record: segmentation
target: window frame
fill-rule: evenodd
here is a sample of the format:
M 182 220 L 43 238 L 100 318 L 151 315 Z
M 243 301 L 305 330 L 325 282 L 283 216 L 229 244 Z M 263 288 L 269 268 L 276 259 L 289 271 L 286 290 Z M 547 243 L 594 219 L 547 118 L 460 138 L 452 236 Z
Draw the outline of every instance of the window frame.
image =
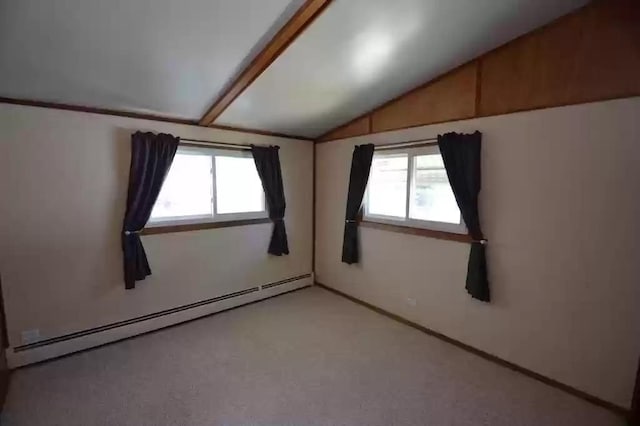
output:
M 426 155 L 441 155 L 437 145 L 426 146 L 411 148 L 411 147 L 387 150 L 374 153 L 374 158 L 399 156 L 402 155 L 407 155 L 407 181 L 405 199 L 405 214 L 404 218 L 386 215 L 374 214 L 368 212 L 368 203 L 370 187 L 368 183 L 363 200 L 363 218 L 365 221 L 411 228 L 423 229 L 455 234 L 468 235 L 468 230 L 460 213 L 459 224 L 411 218 L 411 200 L 415 187 L 415 157 Z
M 211 157 L 211 169 L 212 189 L 211 204 L 213 213 L 209 215 L 177 216 L 158 218 L 150 218 L 144 229 L 161 228 L 184 225 L 215 224 L 219 223 L 258 220 L 268 219 L 268 214 L 264 190 L 261 192 L 262 210 L 254 212 L 224 213 L 218 213 L 216 166 L 216 156 L 229 157 L 249 158 L 253 159 L 252 153 L 248 150 L 227 149 L 215 147 L 203 147 L 187 145 L 180 145 L 175 155 L 181 154 L 207 156 Z

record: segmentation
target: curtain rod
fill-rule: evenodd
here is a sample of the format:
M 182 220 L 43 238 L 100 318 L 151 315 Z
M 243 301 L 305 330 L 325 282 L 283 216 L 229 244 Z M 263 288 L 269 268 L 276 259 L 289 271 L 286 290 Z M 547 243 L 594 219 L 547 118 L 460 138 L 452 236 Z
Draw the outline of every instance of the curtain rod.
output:
M 238 150 L 251 150 L 252 144 L 233 143 L 229 143 L 225 142 L 204 140 L 194 139 L 180 138 L 180 144 L 188 146 L 217 146 L 223 149 Z M 273 146 L 278 149 L 281 148 L 277 145 Z
M 244 151 L 247 150 L 251 150 L 251 146 L 246 144 L 236 144 L 223 142 L 194 139 L 180 138 L 180 144 L 188 146 L 217 146 L 225 149 L 238 150 Z M 188 143 L 182 143 L 186 141 Z
M 386 150 L 406 148 L 413 148 L 427 146 L 437 145 L 437 138 L 427 138 L 425 139 L 421 139 L 398 142 L 376 145 L 373 149 L 377 151 L 382 150 Z

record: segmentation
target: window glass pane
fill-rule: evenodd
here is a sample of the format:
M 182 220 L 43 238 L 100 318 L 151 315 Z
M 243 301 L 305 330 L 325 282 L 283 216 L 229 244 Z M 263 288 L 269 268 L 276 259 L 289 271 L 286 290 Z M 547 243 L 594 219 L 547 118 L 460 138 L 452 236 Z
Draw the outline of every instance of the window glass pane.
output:
M 448 179 L 441 155 L 438 154 L 434 155 L 424 155 L 414 157 L 414 164 L 413 179 L 410 210 L 410 218 L 415 219 L 458 224 L 460 223 L 460 212 L 450 185 Z
M 367 213 L 373 215 L 381 215 L 405 218 L 406 210 L 406 201 L 407 179 L 408 156 L 404 153 L 399 155 L 374 157 L 372 163 L 368 187 Z
M 211 202 L 213 189 L 211 170 L 212 164 L 210 155 L 177 153 L 174 159 L 152 212 L 151 218 L 155 219 L 196 216 L 213 215 Z
M 250 212 L 259 212 L 264 210 L 264 194 L 262 186 L 253 158 L 225 156 L 216 156 L 216 192 L 217 212 L 220 214 Z
M 440 169 L 444 170 L 444 163 L 441 154 L 434 154 L 432 155 L 422 155 L 414 157 L 415 161 L 416 168 L 421 169 Z

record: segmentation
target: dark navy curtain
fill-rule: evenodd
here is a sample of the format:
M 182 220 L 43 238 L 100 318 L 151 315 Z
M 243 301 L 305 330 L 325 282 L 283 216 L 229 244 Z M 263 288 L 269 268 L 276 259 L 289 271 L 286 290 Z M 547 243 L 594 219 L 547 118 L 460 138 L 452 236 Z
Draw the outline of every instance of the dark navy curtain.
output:
M 357 216 L 361 208 L 364 194 L 367 186 L 374 150 L 374 144 L 357 145 L 353 152 L 352 159 L 346 209 L 343 241 L 342 258 L 342 262 L 349 264 L 358 263 L 359 259 L 358 230 Z
M 252 145 L 251 148 L 258 173 L 261 179 L 266 198 L 270 219 L 274 222 L 273 230 L 268 250 L 268 253 L 278 256 L 289 254 L 288 242 L 284 220 L 286 205 L 279 156 L 279 146 L 260 147 Z
M 481 301 L 490 302 L 489 282 L 487 276 L 486 255 L 485 251 L 486 243 L 480 225 L 478 209 L 478 201 L 481 188 L 481 144 L 482 136 L 479 131 L 472 134 L 449 133 L 438 136 L 438 144 L 452 189 L 466 225 L 473 240 L 470 250 L 466 287 L 471 296 Z
M 135 288 L 135 282 L 142 280 L 152 272 L 139 234 L 147 223 L 172 162 L 179 144 L 179 138 L 168 134 L 159 134 L 136 132 L 131 139 L 131 160 L 127 203 L 122 232 L 122 245 L 124 257 L 124 274 L 125 288 L 130 289 Z

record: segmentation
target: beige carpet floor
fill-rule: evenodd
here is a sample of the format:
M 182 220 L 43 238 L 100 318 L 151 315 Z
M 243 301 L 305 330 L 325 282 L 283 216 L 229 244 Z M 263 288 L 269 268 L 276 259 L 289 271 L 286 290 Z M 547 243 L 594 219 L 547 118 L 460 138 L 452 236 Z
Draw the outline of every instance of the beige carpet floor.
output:
M 623 421 L 612 413 L 522 375 L 499 366 L 378 314 L 320 288 L 314 287 L 139 337 L 45 363 L 17 370 L 13 375 L 3 417 L 3 426 L 74 426 L 111 425 L 115 426 L 214 425 L 345 425 L 522 426 L 563 425 L 597 426 L 624 425 Z

